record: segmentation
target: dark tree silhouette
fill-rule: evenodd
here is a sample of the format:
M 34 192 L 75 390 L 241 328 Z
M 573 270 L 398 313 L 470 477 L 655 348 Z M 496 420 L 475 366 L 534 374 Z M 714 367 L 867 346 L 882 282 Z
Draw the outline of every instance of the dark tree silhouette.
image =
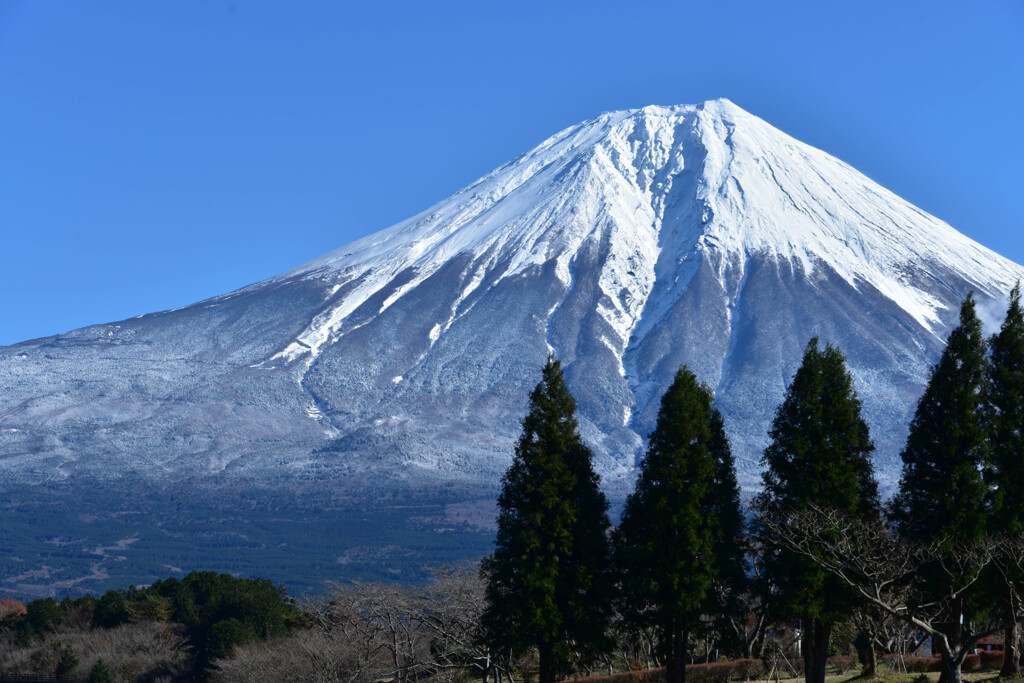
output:
M 906 446 L 901 453 L 903 464 L 899 490 L 891 503 L 891 516 L 903 538 L 923 543 L 945 542 L 949 544 L 976 541 L 984 537 L 987 523 L 986 504 L 987 491 L 981 470 L 987 461 L 989 445 L 983 418 L 983 404 L 986 394 L 986 355 L 981 323 L 976 314 L 973 296 L 969 294 L 961 306 L 959 324 L 951 333 L 939 362 L 933 368 L 911 424 Z M 917 575 L 923 591 L 936 597 L 952 595 L 958 577 L 950 575 L 939 557 L 923 565 Z M 949 605 L 947 641 L 950 647 L 959 651 L 966 595 L 961 591 Z M 955 673 L 944 669 L 942 681 L 960 677 L 958 668 Z M 972 593 L 982 587 L 974 581 Z M 958 552 L 950 545 L 949 554 Z
M 774 418 L 770 443 L 763 454 L 763 488 L 754 505 L 764 513 L 776 515 L 814 505 L 828 506 L 860 518 L 878 517 L 879 501 L 870 456 L 874 448 L 842 352 L 830 345 L 820 350 L 817 337 L 808 343 L 801 363 Z M 779 543 L 769 529 L 761 528 L 766 574 L 778 589 L 776 604 L 781 617 L 801 619 L 806 683 L 824 683 L 827 649 L 833 624 L 849 615 L 857 599 L 852 590 L 820 566 Z
M 1017 494 L 1017 488 L 1024 479 L 1024 313 L 1021 309 L 1020 281 L 1011 291 L 1007 313 L 999 332 L 990 338 L 987 393 L 985 399 L 985 419 L 991 449 L 989 464 L 986 470 L 990 494 L 989 506 L 991 511 L 988 527 L 990 532 L 1017 535 L 1024 533 L 1024 496 Z M 1004 634 L 1005 652 L 1001 676 L 1017 676 L 1020 672 L 1020 656 L 1016 624 L 1008 626 Z M 1004 616 L 1011 617 L 1021 610 L 1020 597 L 1012 587 L 1024 577 L 1005 577 L 997 572 L 996 590 L 1001 593 Z
M 670 683 L 684 682 L 688 635 L 703 612 L 724 607 L 723 594 L 736 590 L 744 575 L 741 514 L 733 461 L 720 414 L 712 406 L 711 391 L 687 368 L 679 370 L 663 399 L 645 458 L 641 463 L 635 491 L 628 497 L 616 538 L 616 563 L 622 580 L 624 609 L 631 617 L 657 629 Z
M 541 381 L 531 394 L 529 412 L 522 422 L 523 431 L 516 445 L 513 463 L 503 478 L 498 504 L 498 528 L 494 553 L 483 561 L 482 570 L 488 582 L 485 623 L 495 648 L 537 648 L 540 661 L 540 683 L 553 683 L 559 674 L 565 673 L 572 651 L 585 656 L 602 648 L 611 598 L 607 568 L 609 563 L 607 502 L 599 487 L 599 479 L 593 469 L 591 450 L 581 441 L 575 416 L 576 404 L 566 385 L 559 363 L 549 356 Z

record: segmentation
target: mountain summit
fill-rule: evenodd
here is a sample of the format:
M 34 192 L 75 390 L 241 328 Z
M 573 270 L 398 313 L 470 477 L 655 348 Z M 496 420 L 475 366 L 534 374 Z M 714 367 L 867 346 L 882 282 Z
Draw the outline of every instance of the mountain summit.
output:
M 269 280 L 192 306 L 0 348 L 0 461 L 11 482 L 33 483 L 116 477 L 262 480 L 283 486 L 402 487 L 442 486 L 451 480 L 495 482 L 510 460 L 519 420 L 547 353 L 555 353 L 578 400 L 581 428 L 607 481 L 627 480 L 655 419 L 659 398 L 683 363 L 714 390 L 736 453 L 743 483 L 753 486 L 772 415 L 810 337 L 837 344 L 846 354 L 875 439 L 882 483 L 895 480 L 906 424 L 963 298 L 972 289 L 981 303 L 1002 299 L 1024 270 L 894 195 L 841 161 L 790 137 L 724 99 L 691 106 L 654 107 L 603 114 L 564 131 L 418 215 Z

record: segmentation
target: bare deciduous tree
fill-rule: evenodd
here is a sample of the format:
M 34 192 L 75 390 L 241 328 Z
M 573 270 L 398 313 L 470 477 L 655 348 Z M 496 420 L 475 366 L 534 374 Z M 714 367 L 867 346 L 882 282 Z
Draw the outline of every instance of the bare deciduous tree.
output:
M 474 562 L 465 564 L 433 570 L 433 580 L 424 587 L 412 588 L 374 583 L 332 584 L 328 596 L 308 605 L 305 611 L 313 617 L 313 628 L 275 642 L 239 648 L 231 659 L 218 663 L 220 681 L 265 680 L 291 680 L 294 671 L 302 672 L 298 679 L 337 683 L 366 683 L 384 678 L 406 683 L 425 676 L 452 683 L 475 671 L 487 681 L 490 676 L 510 678 L 511 662 L 489 652 L 481 621 L 485 606 L 485 585 Z
M 403 587 L 376 583 L 357 583 L 349 585 L 333 584 L 327 600 L 315 613 L 322 631 L 343 650 L 359 653 L 356 659 L 349 662 L 349 670 L 344 681 L 353 683 L 370 678 L 393 678 L 400 683 L 407 683 L 430 666 L 430 637 L 422 622 L 423 609 L 419 597 Z
M 433 569 L 433 580 L 421 592 L 419 620 L 433 635 L 432 645 L 433 665 L 442 681 L 453 681 L 467 670 L 477 671 L 487 683 L 494 671 L 508 673 L 508 665 L 489 647 L 483 627 L 483 617 L 486 606 L 485 588 L 486 583 L 479 573 L 479 567 L 475 562 Z
M 772 587 L 764 565 L 759 539 L 755 536 L 748 539 L 748 551 L 747 558 L 751 573 L 751 579 L 742 591 L 734 596 L 737 606 L 735 610 L 726 610 L 725 615 L 729 626 L 740 645 L 745 659 L 752 659 L 760 656 L 765 640 L 765 635 L 769 625 L 770 601 Z
M 984 638 L 1003 628 L 1006 624 L 987 624 L 975 629 L 970 624 L 944 629 L 943 618 L 961 608 L 964 593 L 978 581 L 983 569 L 988 565 L 1009 567 L 1022 561 L 1024 546 L 1019 538 L 1004 537 L 967 541 L 948 539 L 933 543 L 912 543 L 893 534 L 880 519 L 870 522 L 853 518 L 837 511 L 811 506 L 807 509 L 772 513 L 760 512 L 760 519 L 778 543 L 807 557 L 854 589 L 865 601 L 882 612 L 905 622 L 931 637 L 941 655 L 946 674 L 952 683 L 962 683 L 961 669 L 965 657 Z M 925 564 L 940 568 L 945 584 L 952 587 L 948 595 L 938 595 L 916 580 Z M 1020 621 L 1023 615 L 1018 613 L 1013 621 Z

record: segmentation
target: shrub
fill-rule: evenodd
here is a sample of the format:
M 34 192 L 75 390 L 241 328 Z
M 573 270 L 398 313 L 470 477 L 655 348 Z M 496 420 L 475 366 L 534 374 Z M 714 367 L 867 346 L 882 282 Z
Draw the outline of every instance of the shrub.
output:
M 854 668 L 856 664 L 855 658 L 850 655 L 838 655 L 827 658 L 827 665 L 832 666 L 837 674 L 842 675 Z
M 0 622 L 10 618 L 16 618 L 25 615 L 27 610 L 24 604 L 17 600 L 9 598 L 0 598 Z
M 764 662 L 758 659 L 738 659 L 733 661 L 734 667 L 734 677 L 739 680 L 748 681 L 754 679 L 761 679 L 766 678 L 768 673 L 765 669 Z
M 980 667 L 983 670 L 996 670 L 1001 669 L 1004 658 L 1004 652 L 1000 650 L 986 651 L 983 650 L 978 652 Z
M 730 681 L 742 681 L 762 679 L 766 676 L 767 672 L 763 661 L 755 659 L 738 659 L 728 661 L 688 664 L 686 668 L 686 676 L 688 683 L 726 683 Z M 574 679 L 572 683 L 664 683 L 667 671 L 663 668 L 652 668 L 642 670 L 622 672 L 605 676 L 594 676 Z
M 716 662 L 712 663 L 706 663 L 689 665 L 686 670 L 687 680 L 696 683 L 727 683 L 732 678 L 734 667 L 732 662 Z
M 930 657 L 907 655 L 904 660 L 908 673 L 921 673 L 937 671 L 941 671 L 941 660 L 937 657 Z
M 96 661 L 91 670 L 87 679 L 87 683 L 114 683 L 114 679 L 113 674 L 103 659 L 99 657 Z
M 68 644 L 61 641 L 58 641 L 53 644 L 58 648 L 58 659 L 55 672 L 57 679 L 71 679 L 76 676 L 79 659 L 72 647 Z
M 212 627 L 210 635 L 206 640 L 204 649 L 199 652 L 201 661 L 208 663 L 216 659 L 230 657 L 236 645 L 243 645 L 253 640 L 253 633 L 241 621 L 235 618 L 230 618 L 218 622 Z
M 762 660 L 766 677 L 773 667 L 777 666 L 781 677 L 791 676 L 801 678 L 804 676 L 804 661 L 802 657 L 789 655 L 785 660 L 780 657 L 777 661 L 772 658 Z
M 651 668 L 617 673 L 609 675 L 584 677 L 573 679 L 573 683 L 664 683 L 666 676 L 666 672 L 664 668 Z M 693 665 L 687 665 L 687 676 L 688 680 L 693 669 Z
M 840 622 L 833 625 L 832 632 L 828 644 L 827 659 L 831 663 L 833 658 L 848 655 L 856 649 L 855 642 L 859 633 L 857 627 L 851 622 Z

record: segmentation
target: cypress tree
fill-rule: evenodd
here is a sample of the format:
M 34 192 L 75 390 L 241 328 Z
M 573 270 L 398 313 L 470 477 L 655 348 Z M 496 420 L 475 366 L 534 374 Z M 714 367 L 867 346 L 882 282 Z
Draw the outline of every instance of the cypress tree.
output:
M 891 514 L 901 534 L 912 540 L 928 542 L 943 539 L 973 540 L 981 537 L 985 530 L 986 518 L 984 513 L 986 490 L 981 471 L 987 460 L 987 443 L 985 429 L 981 419 L 986 369 L 985 347 L 981 323 L 976 314 L 974 298 L 969 294 L 961 306 L 959 324 L 951 333 L 938 364 L 932 368 L 929 380 L 910 426 L 907 443 L 900 455 L 903 463 L 899 490 L 892 502 Z
M 1000 331 L 989 339 L 990 357 L 985 411 L 991 451 L 990 465 L 987 471 L 990 477 L 992 514 L 990 526 L 998 532 L 1018 534 L 1024 532 L 1024 496 L 1016 495 L 1016 488 L 1024 479 L 1024 314 L 1021 307 L 1020 282 L 1011 290 L 1009 306 Z
M 717 577 L 736 581 L 743 580 L 743 553 L 738 541 L 743 529 L 733 461 L 720 414 L 712 406 L 712 394 L 687 367 L 679 370 L 661 402 L 655 430 L 651 435 L 645 459 L 641 463 L 635 490 L 627 499 L 616 538 L 616 562 L 622 578 L 624 599 L 634 617 L 656 627 L 667 664 L 668 683 L 684 682 L 688 635 L 712 599 L 713 582 Z
M 494 553 L 484 560 L 482 571 L 487 579 L 485 625 L 492 643 L 500 650 L 536 647 L 540 658 L 540 683 L 552 683 L 566 671 L 571 649 L 585 654 L 602 647 L 609 611 L 610 590 L 607 570 L 610 554 L 606 533 L 608 526 L 607 503 L 592 465 L 592 453 L 582 441 L 575 416 L 576 404 L 566 385 L 559 363 L 550 356 L 538 384 L 531 394 L 529 414 L 522 420 L 522 433 L 516 445 L 513 463 L 503 478 L 498 504 L 498 528 Z
M 715 585 L 707 599 L 703 614 L 711 617 L 720 630 L 726 630 L 729 615 L 741 618 L 745 616 L 739 597 L 748 586 L 747 573 L 748 568 L 746 527 L 740 499 L 740 489 L 736 478 L 735 463 L 725 431 L 723 418 L 717 409 L 712 408 L 710 424 L 712 436 L 711 450 L 715 455 L 716 469 L 708 512 L 717 516 L 718 526 L 715 549 Z
M 899 489 L 891 503 L 890 515 L 901 535 L 913 541 L 941 544 L 951 551 L 954 543 L 982 539 L 986 530 L 986 488 L 982 473 L 988 454 L 988 441 L 983 418 L 983 402 L 986 395 L 986 355 L 981 323 L 976 314 L 973 297 L 970 293 L 961 306 L 958 325 L 951 333 L 938 363 L 933 369 L 910 426 L 907 443 L 901 454 L 903 464 Z M 924 564 L 918 578 L 922 589 L 937 600 L 952 593 L 952 579 L 939 561 Z M 949 645 L 956 651 L 960 648 L 960 626 L 964 610 L 965 595 L 959 594 L 951 601 L 947 620 Z M 944 652 L 944 666 L 941 680 L 960 679 L 960 670 L 952 652 Z
M 768 514 L 803 509 L 813 505 L 839 510 L 866 519 L 878 515 L 879 501 L 870 455 L 874 448 L 843 354 L 830 344 L 820 351 L 816 337 L 807 344 L 802 361 L 775 416 L 770 434 L 770 443 L 763 453 L 763 488 L 754 504 Z M 771 581 L 779 588 L 778 607 L 782 618 L 801 618 L 806 683 L 822 683 L 825 675 L 825 659 L 833 624 L 847 617 L 855 603 L 852 592 L 832 576 L 803 557 L 779 547 L 765 534 L 765 567 Z
M 988 343 L 989 352 L 988 381 L 985 409 L 985 415 L 990 447 L 990 459 L 986 474 L 989 480 L 990 510 L 989 529 L 995 533 L 1018 534 L 1024 533 L 1024 498 L 1015 491 L 1024 478 L 1024 372 L 1024 313 L 1021 308 L 1019 280 L 1012 291 L 1006 316 L 999 332 L 991 337 Z M 1020 672 L 1018 639 L 1016 625 L 1007 626 L 1004 636 L 1005 652 L 1001 676 L 1017 676 Z M 1014 591 L 1004 584 L 996 588 L 1002 595 L 1003 611 L 1008 619 L 1013 619 L 1020 607 Z M 1010 578 L 1020 582 L 1023 577 L 1015 576 Z

